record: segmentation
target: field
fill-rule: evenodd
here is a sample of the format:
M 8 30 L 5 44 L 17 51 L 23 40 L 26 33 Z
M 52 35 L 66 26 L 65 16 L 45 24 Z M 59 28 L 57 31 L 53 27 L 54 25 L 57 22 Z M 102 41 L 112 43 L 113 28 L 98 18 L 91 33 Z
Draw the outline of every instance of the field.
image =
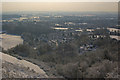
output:
M 0 37 L 0 44 L 1 42 L 0 47 L 1 45 L 3 49 L 4 47 L 4 50 L 10 49 L 10 48 L 14 47 L 19 44 L 22 44 L 23 42 L 22 38 L 19 36 L 6 34 L 2 34 L 0 35 L 1 39 Z

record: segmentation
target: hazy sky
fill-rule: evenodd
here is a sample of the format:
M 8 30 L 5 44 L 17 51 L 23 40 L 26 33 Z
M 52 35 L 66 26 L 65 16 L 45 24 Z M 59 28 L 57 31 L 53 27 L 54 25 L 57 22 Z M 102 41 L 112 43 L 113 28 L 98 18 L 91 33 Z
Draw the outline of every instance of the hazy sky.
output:
M 7 12 L 11 11 L 9 12 L 15 11 L 19 12 L 20 11 L 101 11 L 110 12 L 114 12 L 118 10 L 118 3 L 116 2 L 3 2 L 2 5 L 3 12 Z
M 0 1 L 7 2 L 116 2 L 120 1 L 120 0 L 2 0 Z

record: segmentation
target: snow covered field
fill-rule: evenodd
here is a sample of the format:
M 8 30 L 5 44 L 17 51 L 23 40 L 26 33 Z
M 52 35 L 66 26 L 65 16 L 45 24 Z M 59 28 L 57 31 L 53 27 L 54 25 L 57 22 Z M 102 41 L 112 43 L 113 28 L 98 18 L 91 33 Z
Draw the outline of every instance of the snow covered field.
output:
M 120 36 L 110 35 L 111 38 L 118 40 L 120 40 Z
M 20 67 L 24 67 L 29 68 L 30 71 L 35 71 L 35 73 L 40 75 L 40 79 L 41 77 L 44 78 L 48 77 L 44 71 L 38 66 L 32 63 L 25 60 L 20 60 L 14 57 L 7 54 L 5 54 L 1 52 L 0 51 L 0 55 L 2 55 L 2 57 L 1 56 L 0 61 L 2 59 L 2 64 L 6 63 L 6 62 L 10 63 L 14 65 L 16 65 Z M 22 71 L 25 72 L 26 74 L 26 71 Z M 17 77 L 16 75 L 15 79 Z M 9 68 L 10 68 L 10 67 L 9 66 Z M 18 71 L 19 71 L 19 70 L 18 69 Z
M 14 47 L 19 44 L 23 44 L 23 38 L 22 40 L 21 36 L 12 35 L 6 34 L 0 34 L 0 47 L 1 45 L 3 49 L 4 47 L 4 50 L 10 49 L 10 48 Z

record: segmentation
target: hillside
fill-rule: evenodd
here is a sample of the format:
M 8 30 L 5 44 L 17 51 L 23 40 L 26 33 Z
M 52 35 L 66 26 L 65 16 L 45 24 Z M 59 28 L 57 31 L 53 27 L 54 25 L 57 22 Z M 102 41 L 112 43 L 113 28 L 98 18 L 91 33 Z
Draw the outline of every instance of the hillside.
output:
M 20 60 L 16 58 L 6 54 L 2 53 L 0 53 L 2 56 L 2 74 L 3 72 L 2 77 L 5 78 L 47 78 L 48 77 L 45 72 L 36 65 L 25 60 Z

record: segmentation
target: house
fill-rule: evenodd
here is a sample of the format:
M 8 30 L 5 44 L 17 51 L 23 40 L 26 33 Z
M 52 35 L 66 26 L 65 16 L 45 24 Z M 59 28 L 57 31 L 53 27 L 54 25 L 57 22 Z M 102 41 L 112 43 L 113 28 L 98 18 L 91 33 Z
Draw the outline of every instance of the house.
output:
M 120 33 L 120 29 L 114 28 L 107 28 L 107 30 L 109 30 L 111 32 L 116 32 Z
M 115 39 L 119 41 L 120 39 L 120 29 L 114 28 L 107 28 L 110 32 L 110 38 Z

